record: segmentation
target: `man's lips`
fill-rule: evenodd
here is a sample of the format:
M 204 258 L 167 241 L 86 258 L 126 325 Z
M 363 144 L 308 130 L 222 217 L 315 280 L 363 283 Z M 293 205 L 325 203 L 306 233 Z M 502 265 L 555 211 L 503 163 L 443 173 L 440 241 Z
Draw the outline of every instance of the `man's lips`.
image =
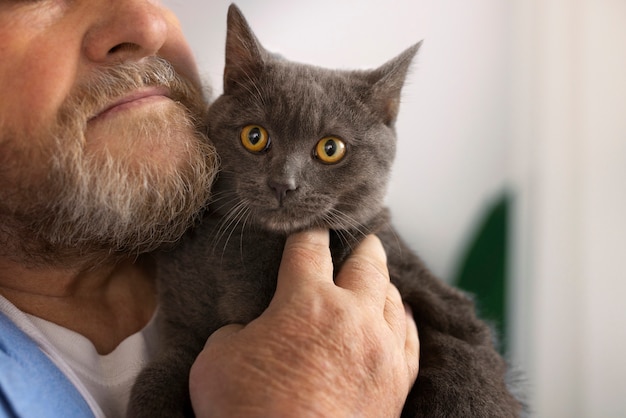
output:
M 154 101 L 159 101 L 165 99 L 169 99 L 169 90 L 164 87 L 152 87 L 154 88 L 143 89 L 124 96 L 96 113 L 96 114 L 89 119 L 90 121 L 103 118 L 111 115 L 117 112 L 125 110 Z

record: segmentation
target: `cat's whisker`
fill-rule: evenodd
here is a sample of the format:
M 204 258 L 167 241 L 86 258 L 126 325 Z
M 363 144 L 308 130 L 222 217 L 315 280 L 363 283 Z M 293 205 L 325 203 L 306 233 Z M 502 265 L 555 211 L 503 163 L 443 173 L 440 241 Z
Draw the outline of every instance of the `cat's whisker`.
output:
M 209 202 L 210 205 L 215 205 L 215 203 L 222 201 L 227 197 L 232 196 L 237 196 L 237 192 L 231 188 L 225 188 L 227 189 L 217 191 L 213 191 L 210 197 Z M 222 181 L 227 177 L 236 178 L 236 173 L 231 171 L 224 171 L 219 173 Z M 217 209 L 222 209 L 223 207 L 222 205 Z
M 352 247 L 351 243 L 355 240 L 353 236 L 348 229 L 333 229 L 343 246 L 347 247 L 352 251 Z M 342 223 L 335 213 L 331 212 L 324 215 L 323 219 L 326 223 L 331 225 L 333 224 Z
M 342 244 L 342 246 L 344 246 L 349 247 L 350 253 L 353 249 L 351 245 L 351 239 L 350 241 L 346 235 L 347 231 L 343 230 L 334 230 Z
M 226 252 L 228 244 L 234 232 L 239 224 L 246 214 L 250 211 L 249 207 L 246 203 L 242 201 L 237 207 L 237 213 L 235 214 L 227 227 L 231 231 L 228 235 L 225 240 L 222 252 L 222 260 Z M 240 251 L 243 255 L 241 248 L 243 241 L 240 241 Z
M 226 206 L 231 202 L 236 201 L 237 199 L 236 195 L 233 193 L 223 193 L 212 200 L 208 203 L 213 207 L 214 210 L 218 210 L 222 209 Z M 217 203 L 220 203 L 220 205 L 216 206 Z M 231 199 L 226 201 L 226 199 L 230 199 L 228 198 L 233 198 Z
M 241 210 L 245 209 L 246 204 L 242 201 L 239 201 L 236 205 L 231 208 L 226 215 L 224 215 L 220 221 L 220 228 L 218 232 L 220 233 L 218 237 L 218 242 L 222 238 L 225 232 L 229 229 L 232 224 L 237 218 Z
M 243 246 L 244 238 L 244 233 L 246 226 L 252 215 L 252 210 L 248 205 L 246 208 L 245 220 L 244 218 L 243 223 L 240 232 L 240 254 L 242 265 L 244 262 Z
M 239 217 L 242 211 L 245 211 L 247 204 L 243 201 L 239 201 L 227 214 L 223 216 L 219 223 L 219 227 L 216 233 L 213 242 L 215 249 L 218 244 L 228 232 L 230 229 L 232 234 L 231 226 L 234 224 L 236 227 L 238 217 Z M 230 238 L 230 235 L 229 235 L 224 245 L 224 250 Z
M 360 235 L 362 239 L 367 235 L 367 231 L 364 231 L 364 225 L 353 218 L 344 212 L 336 209 L 334 209 L 329 213 L 333 215 L 335 220 L 339 221 L 339 223 L 346 224 L 347 226 L 346 230 L 351 231 L 349 230 L 353 230 Z M 352 238 L 357 238 L 352 234 L 351 232 Z
M 229 207 L 230 206 L 237 206 L 232 204 L 239 201 L 239 196 L 235 193 L 228 193 L 230 194 L 226 194 L 218 199 L 211 203 L 214 212 L 218 212 L 225 208 Z M 215 205 L 216 201 L 222 203 L 218 206 Z
M 223 221 L 221 223 L 220 232 L 220 239 L 224 237 L 228 232 L 228 236 L 225 241 L 225 245 L 227 245 L 234 231 L 237 227 L 243 218 L 248 215 L 251 210 L 246 200 L 242 200 L 235 206 L 232 209 L 227 215 L 223 217 Z
M 217 200 L 219 200 L 224 196 L 226 196 L 230 194 L 233 194 L 233 192 L 228 190 L 224 190 L 226 191 L 222 191 L 212 192 L 211 197 L 209 200 L 210 203 L 212 203 Z

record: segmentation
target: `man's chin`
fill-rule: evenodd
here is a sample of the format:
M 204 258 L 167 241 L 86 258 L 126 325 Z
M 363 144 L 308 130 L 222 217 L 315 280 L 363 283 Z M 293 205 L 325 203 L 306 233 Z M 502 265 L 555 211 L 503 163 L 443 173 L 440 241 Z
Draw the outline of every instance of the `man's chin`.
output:
M 104 254 L 141 254 L 177 240 L 193 222 L 207 202 L 217 164 L 216 154 L 204 134 L 206 128 L 198 125 L 207 105 L 197 89 L 177 76 L 169 64 L 157 58 L 131 64 L 124 64 L 106 69 L 76 87 L 60 108 L 54 123 L 38 128 L 36 132 L 1 132 L 0 145 L 11 152 L 11 165 L 0 170 L 0 209 L 0 248 L 0 256 L 7 255 L 32 263 L 63 263 L 67 260 L 100 257 Z
M 137 132 L 132 147 L 124 153 L 120 148 L 93 153 L 66 153 L 49 167 L 46 180 L 31 184 L 28 191 L 19 192 L 21 202 L 11 216 L 18 222 L 15 229 L 23 256 L 32 261 L 39 260 L 39 264 L 74 264 L 91 259 L 101 259 L 108 256 L 133 255 L 149 252 L 178 240 L 193 223 L 208 200 L 213 178 L 217 170 L 215 153 L 205 137 L 187 124 L 185 130 L 182 126 L 169 131 L 161 125 L 159 136 L 145 136 L 147 131 Z
M 154 184 L 150 174 L 145 176 L 120 176 L 120 188 L 116 190 L 85 184 L 92 192 L 85 189 L 69 193 L 62 193 L 54 204 L 43 205 L 39 210 L 32 211 L 22 218 L 23 232 L 20 237 L 24 243 L 26 235 L 32 237 L 28 256 L 34 259 L 40 256 L 49 263 L 74 264 L 95 259 L 104 259 L 108 257 L 134 256 L 153 251 L 165 245 L 173 245 L 196 220 L 208 199 L 212 173 L 201 169 L 198 177 L 180 176 L 168 186 Z

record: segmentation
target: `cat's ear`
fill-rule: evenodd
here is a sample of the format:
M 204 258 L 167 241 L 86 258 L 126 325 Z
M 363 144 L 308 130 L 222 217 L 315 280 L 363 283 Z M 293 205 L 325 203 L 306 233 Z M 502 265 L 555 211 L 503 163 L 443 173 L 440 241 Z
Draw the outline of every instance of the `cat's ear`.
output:
M 231 4 L 228 10 L 227 23 L 227 31 L 225 57 L 224 84 L 224 92 L 227 94 L 234 87 L 238 84 L 237 80 L 247 80 L 253 77 L 259 71 L 268 55 L 268 53 L 259 42 L 239 9 L 236 5 Z
M 372 85 L 372 94 L 371 98 L 374 108 L 380 113 L 385 124 L 392 127 L 397 117 L 399 109 L 401 92 L 403 86 L 412 61 L 422 44 L 422 40 L 380 67 L 368 73 L 367 77 Z

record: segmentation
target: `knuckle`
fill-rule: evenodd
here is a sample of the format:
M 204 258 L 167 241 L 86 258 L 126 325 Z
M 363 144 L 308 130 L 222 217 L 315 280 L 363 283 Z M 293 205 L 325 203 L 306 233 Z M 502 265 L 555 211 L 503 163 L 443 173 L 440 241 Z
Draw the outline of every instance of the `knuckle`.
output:
M 397 304 L 402 305 L 402 297 L 399 290 L 398 289 L 394 284 L 390 282 L 388 285 L 387 292 L 387 297 L 390 303 Z
M 295 244 L 285 248 L 284 258 L 288 259 L 296 269 L 304 271 L 325 271 L 332 266 L 330 259 L 320 254 L 319 249 L 313 246 L 305 244 Z
M 369 280 L 389 281 L 389 274 L 386 265 L 374 261 L 361 255 L 354 255 L 353 257 L 348 259 L 344 268 L 348 273 L 360 276 L 365 276 Z

